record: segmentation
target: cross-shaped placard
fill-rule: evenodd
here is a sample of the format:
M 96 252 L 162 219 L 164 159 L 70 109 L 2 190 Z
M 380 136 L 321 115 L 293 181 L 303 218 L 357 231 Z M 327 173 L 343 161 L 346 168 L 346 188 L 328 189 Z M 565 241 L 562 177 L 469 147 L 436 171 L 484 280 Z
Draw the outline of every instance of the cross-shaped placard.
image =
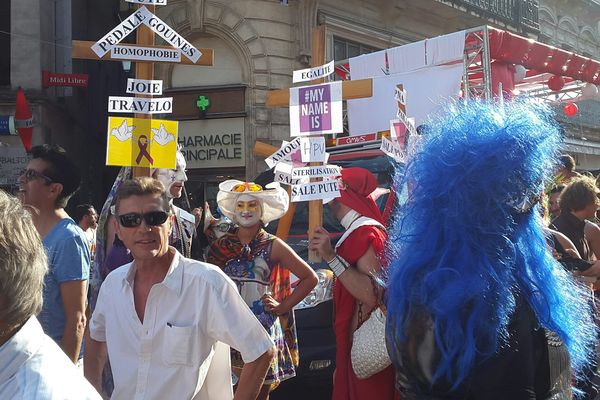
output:
M 364 98 L 372 97 L 372 79 L 364 79 L 355 81 L 346 81 L 342 82 L 342 100 Z M 326 36 L 326 30 L 325 26 L 319 26 L 312 32 L 311 67 L 316 67 L 325 64 Z M 314 231 L 317 227 L 322 225 L 323 209 L 323 205 L 322 200 L 313 200 L 309 202 L 309 238 L 312 238 Z M 290 98 L 289 89 L 270 90 L 267 94 L 267 106 L 272 108 L 281 107 L 289 107 L 289 102 Z M 295 209 L 291 207 L 280 221 L 279 226 L 291 226 L 291 222 L 293 215 Z M 309 261 L 316 262 L 322 261 L 317 252 L 309 251 Z M 325 79 L 321 78 L 312 82 L 314 84 L 322 83 Z M 311 178 L 311 182 L 321 180 L 321 178 Z M 310 163 L 310 165 L 321 165 L 321 163 Z M 283 236 L 287 236 L 287 232 L 282 232 Z M 280 234 L 279 229 L 277 234 Z
M 176 63 L 203 66 L 213 66 L 214 56 L 213 50 L 204 48 L 198 49 L 200 54 L 190 51 L 190 45 L 182 38 L 175 34 L 170 36 L 179 38 L 180 47 L 176 48 L 174 43 L 170 46 L 155 46 L 155 32 L 148 26 L 141 22 L 143 15 L 153 15 L 155 11 L 155 5 L 144 6 L 140 5 L 134 14 L 124 21 L 122 31 L 108 37 L 105 37 L 106 41 L 93 42 L 89 41 L 72 41 L 72 59 L 81 59 L 117 61 L 132 61 L 136 62 L 135 79 L 152 80 L 154 73 L 154 63 Z M 119 41 L 129 34 L 132 30 L 136 30 L 136 45 L 121 44 L 115 46 Z M 150 176 L 150 170 L 146 167 L 134 167 L 133 176 Z M 152 118 L 149 114 L 136 113 L 133 118 L 144 119 Z M 156 18 L 161 24 L 161 30 L 172 29 Z M 98 55 L 95 50 L 103 51 L 102 57 Z M 135 97 L 146 97 L 139 94 Z M 109 47 L 112 51 L 106 51 Z

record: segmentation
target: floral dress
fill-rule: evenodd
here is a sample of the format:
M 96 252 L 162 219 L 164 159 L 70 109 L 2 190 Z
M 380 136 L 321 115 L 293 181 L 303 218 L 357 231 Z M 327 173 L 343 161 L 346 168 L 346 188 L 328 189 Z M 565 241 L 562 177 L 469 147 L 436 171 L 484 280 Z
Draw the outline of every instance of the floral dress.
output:
M 222 236 L 209 247 L 206 258 L 208 262 L 219 266 L 235 283 L 241 296 L 273 340 L 277 349 L 277 354 L 270 366 L 265 379 L 265 384 L 276 384 L 291 377 L 295 376 L 295 368 L 298 364 L 297 338 L 293 318 L 293 311 L 280 317 L 265 311 L 261 298 L 266 294 L 270 294 L 280 303 L 291 291 L 288 271 L 286 279 L 287 270 L 272 264 L 270 259 L 273 243 L 276 237 L 261 229 L 250 243 L 245 245 L 241 243 L 237 235 L 237 231 Z M 244 364 L 239 352 L 232 348 L 232 368 L 241 368 Z

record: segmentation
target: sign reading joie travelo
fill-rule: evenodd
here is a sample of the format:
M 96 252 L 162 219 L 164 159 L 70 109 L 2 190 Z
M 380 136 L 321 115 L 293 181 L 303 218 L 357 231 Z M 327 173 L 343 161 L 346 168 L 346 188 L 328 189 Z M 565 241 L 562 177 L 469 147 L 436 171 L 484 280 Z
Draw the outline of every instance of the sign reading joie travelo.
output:
M 290 88 L 290 106 L 289 110 L 290 120 L 290 135 L 295 136 L 339 133 L 343 131 L 342 100 L 342 86 L 341 82 L 332 82 L 324 84 L 294 88 Z
M 142 6 L 93 45 L 92 50 L 101 58 L 119 44 L 122 40 L 136 29 L 142 24 L 144 24 L 161 37 L 168 43 L 175 48 L 180 50 L 182 54 L 193 62 L 196 62 L 201 57 L 202 53 L 159 18 L 148 10 L 145 6 Z

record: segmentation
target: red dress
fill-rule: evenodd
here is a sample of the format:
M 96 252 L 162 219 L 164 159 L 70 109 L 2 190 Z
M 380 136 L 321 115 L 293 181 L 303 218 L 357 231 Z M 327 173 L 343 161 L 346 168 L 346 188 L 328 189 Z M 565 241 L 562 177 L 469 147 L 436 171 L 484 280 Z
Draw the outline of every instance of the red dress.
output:
M 334 329 L 336 337 L 336 370 L 334 378 L 333 395 L 333 400 L 392 400 L 398 398 L 395 389 L 395 373 L 393 365 L 367 379 L 360 379 L 356 377 L 352 368 L 350 354 L 352 343 L 352 321 L 356 305 L 356 300 L 343 285 L 340 280 L 336 280 L 334 286 L 334 304 L 335 314 Z M 337 249 L 336 253 L 342 257 L 354 267 L 358 259 L 364 255 L 371 245 L 378 255 L 383 254 L 384 246 L 387 236 L 383 230 L 375 226 L 361 226 L 351 233 Z

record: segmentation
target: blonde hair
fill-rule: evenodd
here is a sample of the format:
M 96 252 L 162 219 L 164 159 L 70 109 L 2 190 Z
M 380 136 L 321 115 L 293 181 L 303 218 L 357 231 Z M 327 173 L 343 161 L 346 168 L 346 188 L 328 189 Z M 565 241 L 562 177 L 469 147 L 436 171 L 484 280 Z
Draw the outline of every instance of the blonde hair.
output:
M 23 207 L 19 200 L 0 190 L 0 321 L 10 326 L 17 326 L 23 323 L 33 315 L 37 314 L 41 311 L 43 300 L 43 291 L 44 277 L 47 272 L 47 258 L 39 235 L 33 223 L 31 212 Z

